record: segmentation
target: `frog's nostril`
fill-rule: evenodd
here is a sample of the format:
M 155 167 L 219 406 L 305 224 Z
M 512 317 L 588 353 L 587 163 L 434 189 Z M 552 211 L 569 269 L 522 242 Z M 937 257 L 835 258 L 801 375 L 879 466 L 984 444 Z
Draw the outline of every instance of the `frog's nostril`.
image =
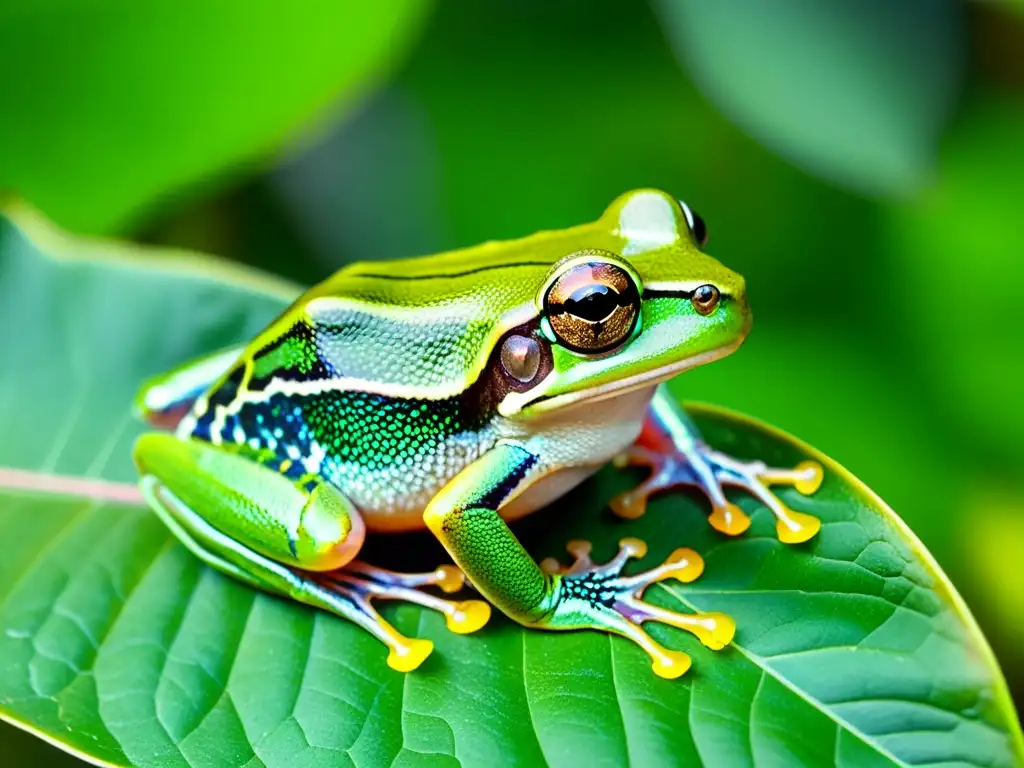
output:
M 717 306 L 720 300 L 721 294 L 717 287 L 709 284 L 705 284 L 698 287 L 694 292 L 691 298 L 692 305 L 700 315 L 709 315 Z

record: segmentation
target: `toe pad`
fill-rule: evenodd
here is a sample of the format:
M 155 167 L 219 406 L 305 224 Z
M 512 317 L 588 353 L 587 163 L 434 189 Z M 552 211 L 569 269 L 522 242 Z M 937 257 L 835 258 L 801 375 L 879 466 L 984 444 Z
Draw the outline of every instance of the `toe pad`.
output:
M 821 523 L 819 519 L 813 516 L 789 510 L 786 519 L 781 518 L 777 519 L 777 534 L 780 541 L 787 544 L 797 544 L 806 542 L 815 536 L 820 529 Z
M 432 652 L 434 647 L 432 641 L 420 639 L 411 639 L 399 647 L 392 647 L 387 660 L 388 666 L 399 672 L 410 672 L 419 667 Z
M 822 466 L 816 462 L 808 460 L 800 463 L 794 468 L 794 472 L 799 473 L 805 473 L 808 477 L 798 480 L 794 483 L 794 487 L 801 495 L 810 495 L 815 493 L 820 487 L 822 483 L 824 474 Z
M 689 669 L 692 663 L 691 659 L 686 653 L 662 649 L 658 657 L 653 662 L 652 667 L 655 673 L 660 677 L 666 679 L 675 679 L 685 674 Z
M 723 505 L 716 506 L 709 518 L 709 522 L 716 530 L 727 535 L 735 536 L 744 533 L 750 526 L 750 517 L 735 504 L 727 502 Z
M 486 602 L 475 600 L 469 600 L 455 604 L 455 611 L 448 615 L 446 623 L 449 630 L 458 634 L 467 634 L 477 631 L 487 623 L 491 614 L 491 608 Z

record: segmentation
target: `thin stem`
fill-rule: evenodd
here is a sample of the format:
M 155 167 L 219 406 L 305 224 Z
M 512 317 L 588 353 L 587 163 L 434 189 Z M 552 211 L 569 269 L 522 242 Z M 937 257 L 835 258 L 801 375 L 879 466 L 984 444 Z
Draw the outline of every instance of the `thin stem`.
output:
M 96 478 L 65 476 L 13 468 L 0 467 L 0 489 L 17 490 L 57 495 L 81 497 L 102 501 L 141 506 L 146 504 L 136 484 L 114 482 Z

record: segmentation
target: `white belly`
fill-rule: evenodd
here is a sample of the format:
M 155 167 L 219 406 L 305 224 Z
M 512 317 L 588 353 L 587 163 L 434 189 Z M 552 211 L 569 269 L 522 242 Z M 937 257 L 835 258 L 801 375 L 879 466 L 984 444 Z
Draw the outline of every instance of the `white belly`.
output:
M 652 387 L 594 404 L 583 403 L 555 414 L 545 422 L 529 424 L 532 434 L 524 441 L 528 449 L 541 459 L 533 473 L 534 481 L 514 495 L 500 510 L 503 517 L 513 519 L 534 511 L 555 500 L 592 475 L 613 457 L 634 442 L 640 433 L 654 389 Z

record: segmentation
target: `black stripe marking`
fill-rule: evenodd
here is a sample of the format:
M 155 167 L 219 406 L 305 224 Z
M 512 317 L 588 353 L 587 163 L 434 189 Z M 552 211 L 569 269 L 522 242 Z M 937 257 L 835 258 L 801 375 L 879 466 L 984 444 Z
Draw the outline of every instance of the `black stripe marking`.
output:
M 692 299 L 695 291 L 677 290 L 659 290 L 645 289 L 643 293 L 643 299 L 673 298 L 678 299 Z M 720 291 L 720 302 L 734 298 L 729 294 Z
M 471 503 L 463 507 L 479 507 L 496 511 L 525 477 L 530 470 L 537 464 L 539 458 L 525 449 L 520 447 L 521 456 L 514 468 L 496 485 L 487 491 Z
M 409 276 L 403 275 L 368 273 L 353 274 L 352 277 L 362 277 L 375 279 L 399 281 L 410 281 L 461 277 L 476 274 L 495 269 L 503 269 L 513 267 L 540 266 L 551 266 L 550 262 L 531 261 L 508 264 L 493 264 L 465 271 L 452 273 L 441 273 Z
M 263 391 L 270 382 L 275 379 L 300 382 L 309 381 L 319 381 L 341 377 L 341 373 L 320 354 L 317 343 L 316 331 L 303 320 L 294 323 L 289 329 L 267 344 L 253 355 L 254 365 L 263 357 L 272 353 L 286 343 L 295 342 L 301 346 L 308 358 L 305 372 L 298 366 L 292 368 L 278 367 L 270 375 L 259 378 L 253 376 L 248 385 L 248 389 L 254 392 Z

